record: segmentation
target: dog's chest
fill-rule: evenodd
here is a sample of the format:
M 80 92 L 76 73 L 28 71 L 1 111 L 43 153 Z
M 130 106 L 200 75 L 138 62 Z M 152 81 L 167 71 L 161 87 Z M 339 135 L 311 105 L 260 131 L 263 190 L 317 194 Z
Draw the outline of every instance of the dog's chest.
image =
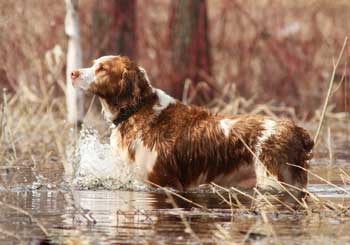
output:
M 153 168 L 156 163 L 158 157 L 158 153 L 155 149 L 151 149 L 145 145 L 138 133 L 134 134 L 130 133 L 129 135 L 121 134 L 120 129 L 119 131 L 118 127 L 113 129 L 110 139 L 110 143 L 112 150 L 113 154 L 115 154 L 122 158 L 122 160 L 129 164 L 129 165 L 141 179 L 147 179 L 148 173 L 152 172 Z

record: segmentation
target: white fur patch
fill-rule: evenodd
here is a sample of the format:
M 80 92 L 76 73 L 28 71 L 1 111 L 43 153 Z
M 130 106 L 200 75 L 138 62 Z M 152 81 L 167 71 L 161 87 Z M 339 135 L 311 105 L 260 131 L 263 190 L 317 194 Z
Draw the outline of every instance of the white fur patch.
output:
M 275 134 L 277 125 L 276 121 L 270 120 L 272 119 L 268 119 L 263 122 L 263 126 L 264 130 L 262 131 L 262 135 L 258 137 L 258 139 L 255 153 L 257 158 L 255 159 L 254 163 L 256 175 L 257 186 L 263 188 L 270 187 L 268 186 L 275 187 L 279 187 L 277 180 L 275 176 L 268 176 L 267 170 L 266 168 L 260 160 L 259 158 L 262 150 L 261 147 L 269 137 Z
M 227 119 L 223 119 L 221 120 L 220 121 L 220 127 L 222 128 L 223 132 L 226 137 L 229 137 L 232 126 L 237 122 L 237 120 Z
M 121 145 L 121 135 L 118 128 L 113 129 L 110 140 L 110 144 L 114 154 L 119 155 L 122 160 L 130 164 L 130 167 L 134 167 L 134 171 L 142 181 L 143 180 L 147 179 L 148 174 L 152 171 L 158 157 L 158 153 L 156 151 L 145 146 L 140 136 L 137 136 L 135 140 L 131 144 L 131 149 L 135 150 L 135 160 L 131 160 L 129 156 L 129 146 Z
M 116 117 L 116 113 L 113 114 L 110 109 L 107 102 L 104 99 L 100 98 L 100 100 L 102 108 L 102 114 L 103 114 L 105 119 L 110 122 L 112 122 L 112 120 Z
M 94 61 L 94 65 L 92 66 L 95 66 L 102 62 L 106 61 L 106 60 L 118 57 L 119 56 L 110 55 L 106 55 L 108 56 L 103 56 L 99 58 Z
M 156 151 L 145 146 L 142 140 L 139 136 L 137 136 L 133 143 L 133 146 L 135 150 L 135 162 L 137 166 L 136 168 L 136 172 L 141 178 L 146 179 L 149 173 L 152 171 L 155 164 L 157 160 L 158 154 Z
M 176 100 L 167 94 L 163 91 L 159 89 L 156 89 L 154 90 L 157 95 L 159 99 L 159 103 L 153 106 L 153 110 L 158 114 L 164 109 L 168 107 L 171 104 L 175 104 L 176 102 Z
M 276 125 L 277 125 L 276 121 L 269 119 L 268 119 L 264 121 L 263 126 L 265 130 L 264 130 L 262 135 L 259 138 L 259 140 L 261 143 L 265 141 L 271 136 L 275 133 L 276 129 Z

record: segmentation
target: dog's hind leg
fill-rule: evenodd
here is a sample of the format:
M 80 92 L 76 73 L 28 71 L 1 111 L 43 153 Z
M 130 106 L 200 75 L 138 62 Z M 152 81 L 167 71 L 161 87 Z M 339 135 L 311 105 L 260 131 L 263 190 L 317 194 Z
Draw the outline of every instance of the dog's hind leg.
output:
M 277 134 L 272 135 L 263 142 L 261 143 L 260 147 L 257 151 L 257 156 L 259 160 L 255 159 L 255 164 L 257 179 L 257 187 L 264 188 L 273 187 L 282 191 L 289 190 L 299 192 L 307 186 L 307 176 L 308 162 L 312 156 L 311 151 L 313 145 L 313 141 L 305 130 L 293 124 L 285 124 Z

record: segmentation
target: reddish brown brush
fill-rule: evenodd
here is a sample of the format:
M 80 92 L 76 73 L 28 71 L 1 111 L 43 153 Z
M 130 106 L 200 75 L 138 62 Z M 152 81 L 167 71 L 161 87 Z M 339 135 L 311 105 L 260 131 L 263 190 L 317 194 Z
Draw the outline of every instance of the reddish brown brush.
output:
M 350 32 L 349 27 L 344 20 L 349 19 L 350 4 L 346 1 L 265 1 L 257 3 L 256 1 L 215 1 L 207 1 L 208 27 L 211 58 L 211 70 L 203 69 L 201 78 L 207 85 L 201 85 L 205 91 L 212 90 L 214 99 L 223 97 L 220 91 L 225 91 L 227 84 L 235 83 L 240 96 L 246 97 L 257 96 L 256 103 L 263 103 L 270 100 L 297 108 L 298 116 L 310 115 L 319 107 L 330 75 L 332 57 L 340 49 L 346 34 Z M 64 79 L 64 65 L 55 78 L 50 77 L 50 71 L 44 58 L 46 53 L 57 44 L 65 51 L 67 37 L 63 36 L 65 9 L 61 3 L 49 3 L 35 0 L 28 3 L 18 4 L 12 1 L 1 1 L 0 6 L 1 16 L 0 29 L 3 34 L 0 47 L 0 58 L 1 79 L 0 86 L 17 88 L 21 81 L 30 82 L 33 92 L 43 92 L 45 84 L 52 79 L 60 85 Z M 169 44 L 169 35 L 171 26 L 170 9 L 170 1 L 149 0 L 136 2 L 136 39 L 137 60 L 144 65 L 155 85 L 168 91 L 172 90 L 173 77 L 178 72 L 172 61 L 173 50 Z M 111 54 L 113 47 L 114 38 L 108 38 L 106 42 L 100 41 L 102 34 L 98 36 L 92 27 L 96 25 L 94 15 L 95 1 L 89 0 L 80 3 L 79 9 L 82 41 L 85 63 L 96 57 L 101 49 Z M 336 110 L 346 110 L 346 81 L 334 95 L 337 106 Z M 103 15 L 106 25 L 112 24 L 118 10 L 111 9 Z M 347 77 L 346 70 L 341 62 L 338 78 Z M 109 31 L 102 25 L 100 30 Z M 344 58 L 348 57 L 348 52 L 344 52 Z M 55 95 L 64 93 L 58 90 Z M 113 37 L 111 32 L 107 36 Z

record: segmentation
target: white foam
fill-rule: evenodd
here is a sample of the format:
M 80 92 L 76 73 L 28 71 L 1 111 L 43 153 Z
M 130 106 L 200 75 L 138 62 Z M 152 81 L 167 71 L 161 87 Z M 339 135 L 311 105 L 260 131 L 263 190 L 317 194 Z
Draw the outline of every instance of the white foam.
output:
M 112 154 L 110 144 L 102 143 L 96 130 L 90 129 L 82 129 L 75 153 L 74 159 L 72 162 L 74 170 L 73 185 L 83 188 L 90 188 L 88 189 L 99 187 L 110 189 L 130 189 L 137 190 L 146 188 L 146 185 L 137 181 L 132 170 L 128 166 L 128 164 L 121 160 L 121 158 Z

